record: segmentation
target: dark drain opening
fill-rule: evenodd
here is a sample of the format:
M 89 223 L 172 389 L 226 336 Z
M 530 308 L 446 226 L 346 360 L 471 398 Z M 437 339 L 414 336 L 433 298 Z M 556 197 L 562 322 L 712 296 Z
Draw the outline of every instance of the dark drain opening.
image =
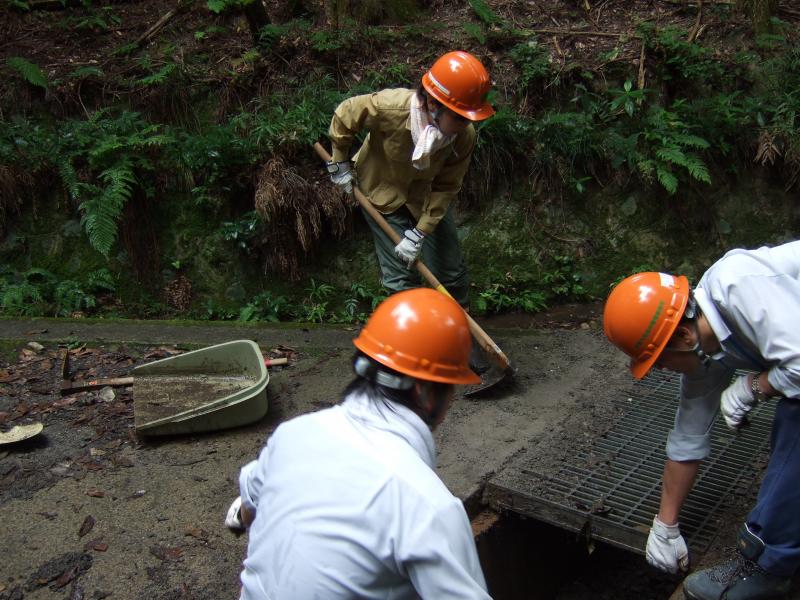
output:
M 585 537 L 548 524 L 513 513 L 504 513 L 492 527 L 476 538 L 479 555 L 490 593 L 495 600 L 643 600 L 662 600 L 669 597 L 680 583 L 681 577 L 665 575 L 648 566 L 644 557 L 595 540 L 591 554 Z

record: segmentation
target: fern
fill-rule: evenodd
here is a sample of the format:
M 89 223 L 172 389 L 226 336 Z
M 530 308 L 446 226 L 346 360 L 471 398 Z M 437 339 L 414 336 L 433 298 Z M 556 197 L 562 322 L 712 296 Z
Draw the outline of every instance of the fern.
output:
M 80 206 L 82 213 L 81 222 L 87 232 L 91 245 L 107 258 L 117 235 L 117 222 L 126 203 L 130 199 L 136 180 L 128 158 L 119 161 L 115 166 L 104 171 L 100 174 L 100 178 L 106 185 L 100 194 L 82 202 Z
M 78 200 L 80 184 L 77 173 L 71 161 L 68 157 L 58 157 L 56 167 L 60 175 L 65 188 L 70 198 L 74 200 Z
M 672 172 L 662 165 L 656 165 L 656 171 L 657 179 L 669 194 L 673 194 L 676 192 L 678 184 L 678 179 Z
M 57 285 L 54 295 L 54 300 L 56 307 L 56 314 L 59 316 L 68 316 L 75 312 L 94 307 L 96 304 L 96 298 L 91 294 L 86 293 L 78 282 L 71 280 L 64 280 Z
M 686 166 L 686 156 L 677 146 L 669 146 L 656 149 L 656 157 L 663 161 L 669 162 L 681 166 Z
M 43 302 L 43 297 L 38 287 L 25 281 L 24 283 L 8 285 L 3 288 L 0 300 L 0 305 L 4 311 L 11 315 L 32 315 L 38 313 L 38 308 L 36 305 Z
M 105 76 L 104 71 L 97 67 L 90 66 L 86 67 L 81 67 L 77 69 L 70 74 L 70 77 L 83 79 L 90 76 L 94 76 L 100 78 Z
M 46 89 L 48 85 L 47 80 L 44 74 L 37 65 L 21 57 L 11 57 L 6 60 L 7 65 L 21 74 L 24 79 L 31 84 Z
M 686 154 L 686 164 L 684 165 L 691 176 L 696 180 L 709 184 L 711 184 L 711 178 L 707 167 L 703 161 L 698 157 L 692 154 Z
M 469 0 L 469 4 L 479 19 L 487 25 L 492 25 L 501 23 L 501 19 L 496 14 L 486 3 L 484 0 Z
M 170 75 L 177 67 L 177 65 L 173 63 L 168 63 L 156 72 L 135 81 L 134 83 L 143 86 L 160 85 L 167 81 Z
M 464 23 L 463 26 L 464 31 L 470 36 L 477 40 L 483 46 L 486 42 L 486 36 L 480 26 L 473 23 Z

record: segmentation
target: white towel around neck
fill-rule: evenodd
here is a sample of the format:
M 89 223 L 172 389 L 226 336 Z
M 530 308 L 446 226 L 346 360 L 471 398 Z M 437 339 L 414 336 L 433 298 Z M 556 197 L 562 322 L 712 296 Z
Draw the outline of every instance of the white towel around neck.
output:
M 427 169 L 430 165 L 430 156 L 439 149 L 452 142 L 455 136 L 445 136 L 435 125 L 431 124 L 428 118 L 428 113 L 423 107 L 423 102 L 418 97 L 411 100 L 410 119 L 412 140 L 415 145 L 412 155 L 412 165 L 419 170 Z

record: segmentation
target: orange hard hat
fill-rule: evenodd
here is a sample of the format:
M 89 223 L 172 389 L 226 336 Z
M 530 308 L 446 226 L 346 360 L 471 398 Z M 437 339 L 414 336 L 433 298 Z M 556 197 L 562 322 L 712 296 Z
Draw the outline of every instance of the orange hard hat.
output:
M 464 51 L 454 51 L 441 56 L 422 77 L 422 85 L 431 96 L 451 110 L 471 121 L 480 121 L 491 117 L 495 112 L 486 99 L 491 87 L 491 83 L 488 72 L 476 57 Z
M 687 277 L 655 272 L 642 272 L 622 280 L 612 291 L 607 300 L 604 310 L 604 330 L 608 339 L 631 358 L 630 368 L 634 377 L 640 379 L 646 375 L 661 354 L 684 314 L 690 295 Z
M 480 382 L 480 378 L 468 367 L 472 340 L 464 311 L 453 299 L 429 288 L 418 288 L 397 293 L 384 300 L 375 310 L 353 342 L 358 349 L 376 361 L 395 371 L 422 380 L 455 384 L 471 384 Z

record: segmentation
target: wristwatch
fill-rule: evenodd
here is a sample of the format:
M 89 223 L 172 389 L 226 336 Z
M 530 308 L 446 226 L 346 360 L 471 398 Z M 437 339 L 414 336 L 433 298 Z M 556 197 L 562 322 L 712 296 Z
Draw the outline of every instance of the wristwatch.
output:
M 759 378 L 760 374 L 754 374 L 751 380 L 751 391 L 753 399 L 757 403 L 766 400 L 767 396 L 762 390 L 760 386 Z

